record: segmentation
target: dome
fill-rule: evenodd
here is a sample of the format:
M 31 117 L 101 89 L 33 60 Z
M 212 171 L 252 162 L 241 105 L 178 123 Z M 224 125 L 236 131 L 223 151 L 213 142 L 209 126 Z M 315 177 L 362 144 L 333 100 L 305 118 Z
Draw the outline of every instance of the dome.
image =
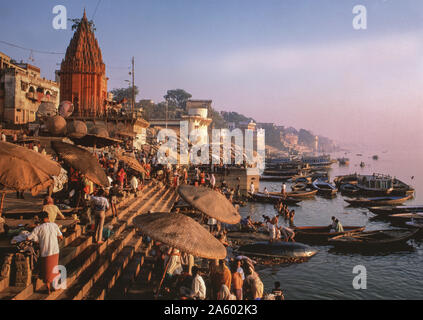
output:
M 77 120 L 72 121 L 68 122 L 66 127 L 67 129 L 67 135 L 74 138 L 81 138 L 87 134 L 88 132 L 88 130 L 86 125 L 84 122 Z
M 63 135 L 66 131 L 66 120 L 61 116 L 57 115 L 49 118 L 48 119 L 46 124 L 49 131 L 52 135 Z

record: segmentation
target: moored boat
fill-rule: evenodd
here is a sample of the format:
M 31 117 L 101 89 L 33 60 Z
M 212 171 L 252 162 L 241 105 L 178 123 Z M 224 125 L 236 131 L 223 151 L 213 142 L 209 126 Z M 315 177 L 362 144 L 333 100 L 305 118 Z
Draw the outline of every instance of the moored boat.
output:
M 356 185 L 348 183 L 344 184 L 342 184 L 339 188 L 340 192 L 343 194 L 354 195 L 359 193 L 360 189 Z
M 333 185 L 327 182 L 318 179 L 312 182 L 312 187 L 316 190 L 319 195 L 329 196 L 333 196 L 336 195 L 337 191 L 338 191 L 336 187 Z
M 311 190 L 309 191 L 295 191 L 287 192 L 286 195 L 289 198 L 308 198 L 316 196 L 317 190 Z M 269 192 L 270 195 L 281 196 L 282 196 L 281 193 L 275 192 Z
M 260 242 L 244 245 L 238 248 L 236 251 L 241 254 L 261 257 L 278 258 L 309 258 L 315 255 L 319 251 L 309 246 L 301 243 L 295 242 L 274 241 L 276 242 Z
M 288 197 L 285 198 L 281 196 L 277 196 L 269 194 L 269 195 L 259 192 L 253 194 L 249 193 L 250 198 L 252 201 L 268 203 L 276 203 L 280 201 L 282 201 L 282 203 L 287 204 L 294 205 L 300 202 L 301 202 L 301 200 Z
M 334 237 L 328 240 L 330 244 L 335 246 L 356 247 L 366 247 L 390 245 L 405 242 L 414 236 L 418 231 L 418 229 L 414 230 L 402 229 L 390 229 L 388 230 L 380 230 L 363 232 L 353 233 L 349 233 L 342 235 Z
M 378 206 L 370 207 L 369 209 L 372 213 L 377 214 L 386 214 L 386 215 L 398 213 L 406 213 L 423 212 L 423 205 L 412 205 L 408 206 Z
M 406 201 L 412 197 L 410 196 L 403 197 L 399 196 L 387 196 L 385 197 L 361 198 L 351 199 L 345 199 L 343 200 L 347 202 L 352 206 L 369 207 L 376 206 L 386 206 L 400 204 L 404 203 Z
M 295 239 L 306 242 L 309 241 L 326 241 L 330 238 L 348 233 L 355 232 L 359 232 L 364 230 L 366 228 L 363 226 L 343 226 L 344 232 L 330 232 L 330 226 L 305 226 L 301 227 L 294 227 L 295 235 Z
M 419 219 L 423 219 L 423 213 L 421 212 L 417 212 L 419 213 L 401 213 L 389 215 L 388 214 L 387 218 L 397 220 L 405 220 L 414 219 L 418 220 Z
M 307 184 L 302 182 L 299 182 L 295 183 L 295 184 L 291 186 L 292 191 L 305 191 L 307 188 Z

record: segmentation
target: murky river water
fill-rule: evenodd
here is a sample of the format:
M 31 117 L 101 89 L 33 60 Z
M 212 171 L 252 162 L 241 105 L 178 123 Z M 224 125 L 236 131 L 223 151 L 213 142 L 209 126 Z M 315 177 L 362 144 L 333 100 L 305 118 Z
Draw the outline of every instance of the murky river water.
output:
M 287 299 L 423 299 L 423 239 L 412 239 L 405 246 L 392 250 L 385 250 L 377 252 L 355 252 L 337 251 L 331 246 L 316 246 L 319 252 L 307 262 L 300 264 L 282 265 L 260 268 L 259 271 L 267 291 L 272 289 L 274 281 L 280 281 Z M 362 174 L 383 173 L 392 175 L 405 182 L 413 185 L 416 190 L 415 198 L 405 203 L 406 205 L 417 204 L 423 204 L 423 152 L 401 153 L 381 150 L 373 153 L 368 153 L 358 150 L 363 156 L 357 156 L 355 152 L 344 155 L 350 158 L 349 166 L 340 166 L 334 163 L 330 172 L 330 180 L 339 175 L 357 172 Z M 363 225 L 369 230 L 392 228 L 389 222 L 373 221 L 369 218 L 375 216 L 365 208 L 349 208 L 339 193 L 335 199 L 327 199 L 317 196 L 313 199 L 302 201 L 299 206 L 295 208 L 295 226 L 329 225 L 331 216 L 339 218 L 343 225 Z M 241 216 L 251 215 L 254 220 L 261 220 L 262 214 L 275 215 L 275 210 L 271 204 L 251 203 L 241 209 Z M 357 265 L 364 265 L 367 270 L 367 289 L 358 290 L 354 289 L 352 283 L 355 276 L 352 269 Z M 280 191 L 281 182 L 261 182 L 260 189 L 267 187 L 269 191 Z M 374 154 L 379 154 L 379 160 L 374 160 L 370 157 Z M 344 153 L 332 154 L 333 158 L 342 157 Z M 361 160 L 367 164 L 363 169 L 359 165 Z

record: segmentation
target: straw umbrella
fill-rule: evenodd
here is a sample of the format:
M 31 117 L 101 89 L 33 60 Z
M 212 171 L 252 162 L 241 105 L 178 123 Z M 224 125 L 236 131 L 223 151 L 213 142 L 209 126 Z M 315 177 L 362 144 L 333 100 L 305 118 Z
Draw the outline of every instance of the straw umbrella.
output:
M 225 246 L 213 236 L 202 226 L 197 222 L 191 218 L 182 214 L 176 213 L 152 213 L 138 216 L 134 219 L 134 224 L 140 229 L 142 233 L 157 241 L 164 243 L 183 252 L 189 253 L 196 256 L 208 259 L 224 259 L 227 253 Z M 165 276 L 170 260 L 169 259 L 160 282 L 157 293 L 158 294 Z
M 88 151 L 77 146 L 59 141 L 52 141 L 51 144 L 53 149 L 65 163 L 79 171 L 96 184 L 105 187 L 109 186 L 109 182 L 107 178 L 106 174 L 104 170 L 100 165 L 96 157 Z
M 132 157 L 128 156 L 118 153 L 116 153 L 115 156 L 119 161 L 123 161 L 126 164 L 132 169 L 140 173 L 144 173 L 145 174 L 147 173 L 143 166 L 140 164 L 138 160 Z
M 240 222 L 241 218 L 238 212 L 230 201 L 222 194 L 212 189 L 200 186 L 196 187 L 191 185 L 180 185 L 177 190 L 180 196 L 188 203 L 195 208 L 207 215 L 221 222 L 229 224 L 236 224 Z
M 2 210 L 4 197 L 6 192 L 12 190 L 21 191 L 30 190 L 33 195 L 37 194 L 42 190 L 54 183 L 53 176 L 59 176 L 61 169 L 60 165 L 37 152 L 17 145 L 6 142 L 0 142 L 0 188 L 2 194 L 0 202 L 0 216 Z
M 86 135 L 80 138 L 74 137 L 69 136 L 69 137 L 75 144 L 87 147 L 92 147 L 95 149 L 96 147 L 101 148 L 114 145 L 122 142 L 121 140 L 108 137 L 94 134 L 86 134 Z

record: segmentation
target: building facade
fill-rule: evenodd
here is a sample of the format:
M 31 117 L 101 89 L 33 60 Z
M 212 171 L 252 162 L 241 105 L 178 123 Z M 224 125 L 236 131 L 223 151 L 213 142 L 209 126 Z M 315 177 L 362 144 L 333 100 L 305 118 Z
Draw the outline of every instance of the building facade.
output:
M 55 82 L 41 77 L 39 68 L 30 64 L 24 63 L 19 63 L 13 60 L 8 56 L 0 52 L 0 121 L 15 125 L 27 124 L 36 120 L 36 114 L 41 103 L 52 103 L 56 108 L 60 102 L 59 85 Z
M 61 64 L 61 68 L 59 73 L 60 81 L 61 101 L 70 101 L 74 104 L 75 110 L 75 115 L 93 117 L 100 116 L 104 114 L 106 110 L 107 100 L 107 81 L 105 65 L 102 59 L 102 54 L 96 38 L 94 34 L 93 28 L 87 18 L 84 9 L 84 14 L 74 34 L 66 51 L 65 57 Z

